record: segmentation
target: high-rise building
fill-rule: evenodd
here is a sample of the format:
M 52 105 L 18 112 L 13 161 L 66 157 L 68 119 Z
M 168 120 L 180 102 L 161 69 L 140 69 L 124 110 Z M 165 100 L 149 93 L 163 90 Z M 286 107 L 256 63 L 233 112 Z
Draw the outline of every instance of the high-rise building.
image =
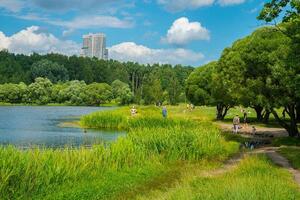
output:
M 93 34 L 89 33 L 91 34 L 83 35 L 83 40 L 82 55 L 88 57 L 95 57 L 99 59 L 103 59 L 107 60 L 108 58 L 108 49 L 106 49 L 106 38 L 105 34 L 101 33 Z

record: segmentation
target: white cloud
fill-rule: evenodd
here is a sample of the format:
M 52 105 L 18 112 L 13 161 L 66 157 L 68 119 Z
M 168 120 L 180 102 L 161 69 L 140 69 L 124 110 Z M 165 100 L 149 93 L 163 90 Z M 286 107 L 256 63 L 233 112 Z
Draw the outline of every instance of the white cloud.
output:
M 218 0 L 218 4 L 220 4 L 222 6 L 227 6 L 241 4 L 245 2 L 245 0 Z
M 21 54 L 30 54 L 34 52 L 42 54 L 51 53 L 51 52 L 64 54 L 67 55 L 79 55 L 80 51 L 81 45 L 73 41 L 67 40 L 63 40 L 59 39 L 52 34 L 44 33 L 39 27 L 35 26 L 31 26 L 14 34 L 15 35 L 7 36 L 2 32 L 0 30 L 0 50 L 7 49 L 11 52 Z M 121 61 L 133 61 L 143 63 L 164 63 L 175 64 L 198 65 L 199 63 L 204 57 L 202 53 L 180 48 L 174 49 L 152 49 L 148 47 L 142 45 L 138 45 L 132 42 L 125 42 L 113 46 L 109 48 L 109 57 Z
M 164 6 L 165 8 L 166 9 L 172 12 L 177 12 L 187 10 L 193 10 L 197 9 L 201 7 L 213 5 L 215 3 L 216 3 L 222 6 L 227 6 L 240 4 L 245 2 L 247 0 L 157 0 L 157 3 L 160 5 Z
M 214 2 L 214 0 L 157 0 L 158 4 L 162 5 L 168 10 L 174 12 L 181 11 L 189 9 L 189 10 L 196 9 L 200 7 L 212 5 Z
M 68 41 L 61 40 L 55 37 L 54 35 L 41 32 L 39 27 L 35 26 L 31 26 L 11 36 L 7 36 L 2 32 L 0 32 L 0 49 L 7 49 L 11 52 L 18 53 L 29 54 L 35 52 L 43 54 L 52 52 L 64 54 L 69 55 L 79 54 L 80 50 L 80 45 L 72 41 L 66 40 Z
M 0 0 L 0 8 L 4 8 L 5 9 L 13 12 L 17 12 L 21 10 L 23 8 L 24 4 L 25 3 L 19 0 Z
M 51 23 L 49 24 L 65 27 L 69 29 L 76 29 L 97 28 L 101 28 L 105 27 L 116 28 L 129 28 L 134 26 L 134 24 L 131 20 L 127 19 L 122 20 L 116 17 L 110 16 L 80 16 L 70 21 L 54 20 L 47 20 L 46 22 Z
M 196 52 L 189 50 L 180 48 L 176 49 L 152 49 L 142 45 L 138 45 L 133 42 L 124 42 L 113 46 L 109 48 L 109 56 L 110 58 L 122 61 L 131 61 L 148 64 L 159 63 L 178 64 L 193 65 L 197 65 L 204 57 L 203 53 Z
M 210 36 L 209 32 L 206 28 L 202 26 L 200 22 L 189 22 L 188 18 L 184 17 L 174 20 L 173 24 L 168 31 L 166 37 L 162 38 L 162 41 L 170 44 L 179 45 L 185 45 L 192 41 L 199 40 L 209 40 Z

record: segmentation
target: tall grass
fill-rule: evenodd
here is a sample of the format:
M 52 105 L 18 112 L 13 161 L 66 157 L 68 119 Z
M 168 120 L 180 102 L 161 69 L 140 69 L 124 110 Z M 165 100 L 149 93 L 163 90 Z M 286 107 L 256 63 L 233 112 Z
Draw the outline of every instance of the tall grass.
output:
M 90 149 L 64 149 L 60 150 L 42 149 L 38 149 L 22 151 L 12 147 L 0 147 L 0 199 L 30 199 L 37 195 L 46 194 L 55 190 L 58 186 L 80 180 L 97 179 L 102 176 L 111 171 L 118 172 L 133 168 L 142 168 L 149 165 L 166 165 L 178 160 L 193 161 L 205 159 L 211 159 L 222 160 L 238 150 L 238 144 L 227 142 L 221 137 L 218 129 L 213 127 L 211 123 L 197 123 L 192 119 L 180 116 L 172 117 L 168 119 L 163 119 L 160 115 L 160 109 L 146 107 L 140 111 L 138 115 L 134 117 L 129 116 L 125 108 L 112 111 L 100 112 L 85 116 L 81 119 L 81 124 L 86 127 L 97 128 L 106 128 L 123 129 L 128 131 L 127 137 L 121 138 L 107 146 L 103 145 L 97 145 Z

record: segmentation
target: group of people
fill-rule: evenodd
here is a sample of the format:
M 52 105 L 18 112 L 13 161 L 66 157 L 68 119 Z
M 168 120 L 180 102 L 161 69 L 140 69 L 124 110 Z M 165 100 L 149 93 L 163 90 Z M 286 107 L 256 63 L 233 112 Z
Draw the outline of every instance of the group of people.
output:
M 248 121 L 247 123 L 248 118 L 248 114 L 247 110 L 243 109 L 241 111 L 243 115 L 243 119 L 244 125 L 243 127 L 240 126 L 240 119 L 239 115 L 236 115 L 233 119 L 233 133 L 237 134 L 239 130 L 239 129 L 244 128 L 242 127 L 247 128 L 248 126 Z M 256 133 L 256 127 L 254 126 L 252 126 L 251 134 L 255 135 Z
M 163 118 L 167 118 L 167 112 L 168 114 L 167 109 L 167 108 L 168 107 L 164 106 L 162 108 L 162 114 Z M 131 116 L 136 116 L 137 112 L 138 113 L 136 108 L 137 107 L 133 106 L 132 107 L 130 110 Z

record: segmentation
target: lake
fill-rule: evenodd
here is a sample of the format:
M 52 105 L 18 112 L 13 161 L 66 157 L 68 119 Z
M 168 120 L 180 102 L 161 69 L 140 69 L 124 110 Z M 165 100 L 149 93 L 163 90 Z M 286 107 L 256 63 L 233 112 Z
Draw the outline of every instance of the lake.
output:
M 98 130 L 88 129 L 85 132 L 83 129 L 74 127 L 64 127 L 58 126 L 64 122 L 71 122 L 79 119 L 81 115 L 84 115 L 92 112 L 111 109 L 114 108 L 102 107 L 86 107 L 64 106 L 0 106 L 0 145 L 14 145 L 21 148 L 35 147 L 37 146 L 58 148 L 67 146 L 71 147 L 90 146 L 96 143 L 113 141 L 120 137 L 125 135 L 125 132 L 117 131 Z

